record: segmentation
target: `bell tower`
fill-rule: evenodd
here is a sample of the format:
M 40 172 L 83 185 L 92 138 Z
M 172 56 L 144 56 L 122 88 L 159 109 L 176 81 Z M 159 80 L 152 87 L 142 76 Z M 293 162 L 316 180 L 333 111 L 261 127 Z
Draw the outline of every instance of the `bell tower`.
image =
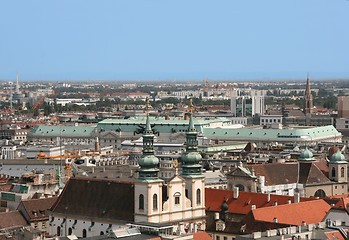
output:
M 347 172 L 347 162 L 345 159 L 345 157 L 338 149 L 336 153 L 335 153 L 331 156 L 331 160 L 329 163 L 329 176 L 330 180 L 338 182 L 346 182 L 348 181 Z
M 191 200 L 192 210 L 192 217 L 205 217 L 205 178 L 201 170 L 202 166 L 200 162 L 202 160 L 202 156 L 200 154 L 197 150 L 197 130 L 195 129 L 193 117 L 193 109 L 192 98 L 190 101 L 189 124 L 188 128 L 186 131 L 186 151 L 182 154 L 181 158 L 182 166 L 182 172 L 180 176 L 185 180 L 185 193 L 187 198 Z
M 159 168 L 158 170 L 159 160 L 154 154 L 153 144 L 154 142 L 154 136 L 153 132 L 151 128 L 149 116 L 149 100 L 147 100 L 146 109 L 146 123 L 145 128 L 143 134 L 143 152 L 142 156 L 138 159 L 138 163 L 140 167 L 137 171 L 139 175 L 135 182 L 135 222 L 139 222 L 143 221 L 148 222 L 153 222 L 157 223 L 160 222 L 160 215 L 162 207 L 162 189 L 163 181 L 158 176 Z

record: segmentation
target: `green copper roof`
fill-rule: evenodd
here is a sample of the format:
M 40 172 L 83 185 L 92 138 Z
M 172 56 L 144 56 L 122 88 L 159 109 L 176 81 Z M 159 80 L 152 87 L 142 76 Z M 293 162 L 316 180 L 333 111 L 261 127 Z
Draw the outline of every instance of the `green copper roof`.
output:
M 300 154 L 300 158 L 297 160 L 304 161 L 312 161 L 317 160 L 313 158 L 313 154 L 306 146 L 306 149 Z
M 133 132 L 139 130 L 139 125 L 144 126 L 146 121 L 146 117 L 132 117 L 127 119 L 106 119 L 98 123 L 97 128 L 99 131 L 102 130 L 108 131 L 109 130 L 118 131 Z M 171 118 L 168 120 L 162 117 L 151 117 L 150 115 L 149 119 L 153 126 L 153 129 L 161 133 L 180 132 L 185 132 L 188 127 L 188 120 L 181 118 Z M 227 126 L 231 125 L 231 120 L 224 118 L 204 118 L 196 117 L 198 118 L 193 118 L 195 129 L 202 133 L 204 127 L 205 128 L 210 127 L 213 123 L 223 122 L 223 126 Z
M 139 174 L 137 181 L 146 181 L 150 180 L 152 181 L 156 181 L 160 180 L 158 177 L 159 168 L 158 170 L 159 160 L 154 154 L 153 144 L 154 140 L 154 136 L 150 123 L 149 117 L 147 114 L 146 121 L 146 126 L 143 133 L 143 152 L 142 156 L 138 159 L 138 163 L 140 167 L 137 171 Z
M 204 128 L 203 132 L 204 136 L 213 139 L 233 139 L 244 141 L 258 140 L 260 141 L 264 140 L 279 141 L 309 141 L 317 139 L 326 138 L 333 135 L 338 136 L 342 135 L 331 125 L 326 126 L 305 128 L 299 129 L 265 129 L 243 128 L 234 129 L 226 128 Z
M 331 160 L 330 163 L 343 164 L 347 164 L 347 160 L 346 162 L 345 157 L 339 150 L 338 148 L 336 153 L 335 153 L 331 156 Z
M 61 136 L 64 137 L 68 137 L 73 135 L 76 136 L 86 137 L 90 137 L 94 134 L 95 127 L 89 126 L 52 126 L 40 125 L 36 125 L 28 134 L 28 136 L 32 136 L 33 137 L 38 136 L 57 137 Z
M 189 118 L 189 123 L 188 128 L 186 131 L 186 152 L 182 154 L 181 158 L 182 166 L 182 171 L 181 176 L 184 177 L 189 177 L 202 176 L 200 160 L 201 162 L 202 158 L 202 157 L 200 153 L 198 153 L 197 148 L 197 132 L 194 126 L 193 118 L 192 113 L 190 113 Z

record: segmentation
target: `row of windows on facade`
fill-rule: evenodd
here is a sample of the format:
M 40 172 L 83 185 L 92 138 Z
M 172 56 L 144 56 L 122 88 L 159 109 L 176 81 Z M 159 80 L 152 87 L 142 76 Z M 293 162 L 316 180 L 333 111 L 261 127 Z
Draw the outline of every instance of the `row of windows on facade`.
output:
M 140 210 L 144 210 L 144 196 L 145 195 L 141 194 L 139 196 L 139 208 Z M 158 198 L 157 194 L 154 194 L 153 197 L 153 210 L 157 210 L 158 208 Z M 201 190 L 199 189 L 197 189 L 196 194 L 196 202 L 197 204 L 201 204 Z M 178 205 L 180 204 L 180 195 L 181 194 L 177 193 L 174 195 L 175 199 L 175 204 Z
M 281 121 L 281 119 L 261 119 L 262 123 L 266 122 L 266 123 L 270 122 L 268 123 L 276 123 L 276 122 L 280 123 Z
M 87 237 L 87 231 L 88 230 L 84 229 L 82 231 L 82 237 L 85 238 Z M 61 228 L 59 225 L 57 228 L 57 236 L 61 236 Z M 72 228 L 68 228 L 68 235 L 72 235 L 73 233 L 73 232 Z M 104 235 L 104 232 L 102 231 L 101 230 L 100 235 Z

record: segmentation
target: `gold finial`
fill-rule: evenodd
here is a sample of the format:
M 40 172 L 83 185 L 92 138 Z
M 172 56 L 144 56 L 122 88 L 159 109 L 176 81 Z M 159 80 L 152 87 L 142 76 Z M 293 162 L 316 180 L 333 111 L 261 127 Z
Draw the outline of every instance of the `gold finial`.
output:
M 146 115 L 149 116 L 149 99 L 147 99 L 146 104 Z
M 192 99 L 190 99 L 190 114 L 193 114 L 193 106 Z

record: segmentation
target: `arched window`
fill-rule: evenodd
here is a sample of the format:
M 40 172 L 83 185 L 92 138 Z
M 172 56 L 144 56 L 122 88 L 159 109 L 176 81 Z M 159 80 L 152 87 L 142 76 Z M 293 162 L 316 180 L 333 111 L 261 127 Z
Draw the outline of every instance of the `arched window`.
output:
M 316 191 L 314 195 L 316 197 L 326 197 L 326 196 L 325 192 L 321 189 L 320 189 Z
M 332 177 L 336 177 L 336 173 L 335 168 L 334 166 L 332 169 Z
M 84 239 L 85 238 L 87 237 L 87 233 L 86 229 L 83 229 L 82 234 Z
M 345 173 L 345 170 L 343 166 L 341 169 L 341 177 L 344 177 Z
M 158 206 L 157 208 L 157 194 L 154 194 L 153 197 L 153 210 L 157 210 Z
M 175 205 L 179 205 L 180 203 L 180 197 L 182 195 L 178 192 L 177 191 L 174 195 Z
M 197 189 L 196 196 L 196 200 L 197 204 L 201 204 L 201 190 L 199 189 Z
M 72 235 L 72 228 L 69 228 L 68 231 L 68 235 Z
M 141 194 L 139 196 L 139 209 L 144 210 L 144 196 L 145 195 Z
M 61 229 L 59 225 L 57 228 L 57 236 L 60 236 Z

